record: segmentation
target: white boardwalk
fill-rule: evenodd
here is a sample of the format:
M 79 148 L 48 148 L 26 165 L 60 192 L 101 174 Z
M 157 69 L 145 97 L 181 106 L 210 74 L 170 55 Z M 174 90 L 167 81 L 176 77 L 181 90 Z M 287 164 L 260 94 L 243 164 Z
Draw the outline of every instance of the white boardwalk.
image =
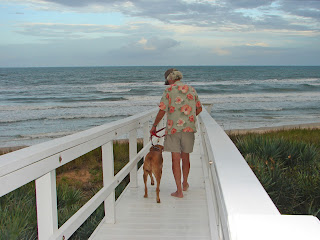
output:
M 156 185 L 152 186 L 148 177 L 148 190 L 149 198 L 143 198 L 144 193 L 143 172 L 141 167 L 138 173 L 138 188 L 129 188 L 121 198 L 116 207 L 116 224 L 110 224 L 105 223 L 100 225 L 93 234 L 90 239 L 99 240 L 105 240 L 110 239 L 115 240 L 119 239 L 134 240 L 145 240 L 149 239 L 156 240 L 164 239 L 169 240 L 177 240 L 181 239 L 186 240 L 209 240 L 210 236 L 208 212 L 205 187 L 203 175 L 203 170 L 200 155 L 200 147 L 199 138 L 197 135 L 196 139 L 194 151 L 191 155 L 191 168 L 189 176 L 189 181 L 190 187 L 187 192 L 184 192 L 184 199 L 173 198 L 170 194 L 176 190 L 175 184 L 171 168 L 171 153 L 163 152 L 164 161 L 163 172 L 160 188 L 160 194 L 161 204 L 156 203 Z
M 130 117 L 47 142 L 39 144 L 0 156 L 0 197 L 32 181 L 36 182 L 36 197 L 38 236 L 40 240 L 54 240 L 69 239 L 73 234 L 103 202 L 107 213 L 106 220 L 94 232 L 90 239 L 118 239 L 155 240 L 160 239 L 207 240 L 281 240 L 285 239 L 296 240 L 306 239 L 311 240 L 320 240 L 320 223 L 317 217 L 306 215 L 281 215 L 276 207 L 254 174 L 241 154 L 223 130 L 215 121 L 205 109 L 198 117 L 198 133 L 201 132 L 201 139 L 197 133 L 194 152 L 191 156 L 191 169 L 189 177 L 190 188 L 184 195 L 184 199 L 178 199 L 170 196 L 176 189 L 171 168 L 171 158 L 170 153 L 164 153 L 164 167 L 160 190 L 161 204 L 156 203 L 156 187 L 151 185 L 149 179 L 149 199 L 144 198 L 144 186 L 141 168 L 137 173 L 136 164 L 141 158 L 146 155 L 151 145 L 149 138 L 150 123 L 156 116 L 157 110 L 146 111 Z M 98 147 L 102 147 L 102 162 L 104 181 L 104 187 L 62 225 L 58 229 L 58 215 L 56 187 L 56 169 L 67 163 L 72 161 Z M 124 134 L 129 134 L 129 162 L 115 177 L 113 170 L 114 163 L 113 148 L 113 141 Z M 138 188 L 128 187 L 114 205 L 113 192 L 118 185 L 129 173 L 132 177 L 130 185 Z M 143 137 L 145 146 L 138 154 L 136 151 L 138 130 L 143 131 Z M 116 220 L 115 224 L 105 223 Z

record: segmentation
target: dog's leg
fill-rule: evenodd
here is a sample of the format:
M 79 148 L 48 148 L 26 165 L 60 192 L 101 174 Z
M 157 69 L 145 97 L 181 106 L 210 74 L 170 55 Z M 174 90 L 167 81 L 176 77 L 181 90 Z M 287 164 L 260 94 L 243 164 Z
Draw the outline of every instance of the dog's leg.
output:
M 151 179 L 151 185 L 154 185 L 154 179 L 152 175 L 152 172 L 150 170 L 149 175 Z
M 162 174 L 162 170 L 159 170 L 155 175 L 155 176 L 157 183 L 156 191 L 157 197 L 157 203 L 160 203 L 160 199 L 159 195 L 160 191 L 160 185 Z
M 147 198 L 148 198 L 147 182 L 147 180 L 148 174 L 145 170 L 143 176 L 145 187 L 145 193 L 144 197 Z

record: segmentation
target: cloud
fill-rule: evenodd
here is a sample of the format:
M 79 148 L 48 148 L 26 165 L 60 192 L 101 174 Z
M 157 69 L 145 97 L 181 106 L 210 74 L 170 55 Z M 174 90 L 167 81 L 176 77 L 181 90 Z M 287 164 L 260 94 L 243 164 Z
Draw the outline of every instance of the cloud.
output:
M 130 54 L 136 54 L 152 52 L 156 52 L 157 54 L 161 54 L 168 50 L 169 49 L 175 47 L 179 45 L 179 42 L 173 39 L 168 38 L 164 38 L 152 37 L 148 39 L 147 39 L 143 37 L 136 42 L 132 42 L 124 46 L 119 49 L 114 51 L 118 53 L 116 54 L 123 54 L 121 53 Z
M 229 6 L 233 8 L 245 8 L 249 9 L 256 8 L 263 6 L 269 6 L 273 3 L 277 1 L 275 0 L 235 0 L 237 1 L 231 0 L 227 0 L 225 1 L 228 5 Z
M 85 38 L 90 38 L 90 36 L 98 33 L 102 34 L 107 34 L 119 32 L 119 26 L 111 25 L 82 24 L 73 24 L 51 23 L 26 23 L 22 24 L 16 25 L 16 32 L 20 34 L 32 36 L 42 37 L 44 39 L 52 39 L 50 38 L 59 39 L 66 39 L 71 38 L 75 39 L 84 37 Z
M 319 12 L 320 6 L 320 1 L 310 1 L 306 0 L 302 1 L 282 0 L 237 0 L 203 1 L 191 0 L 187 1 L 179 0 L 156 0 L 152 1 L 146 0 L 136 0 L 134 1 L 122 0 L 42 0 L 26 0 L 35 7 L 44 7 L 50 10 L 50 6 L 56 10 L 60 8 L 61 11 L 95 12 L 119 12 L 129 17 L 139 17 L 157 20 L 167 24 L 174 24 L 203 27 L 209 27 L 214 31 L 253 31 L 256 29 L 294 29 L 299 31 L 310 30 L 319 30 L 320 26 L 319 22 L 320 16 Z M 298 25 L 296 16 L 311 18 L 307 21 L 299 18 L 300 22 Z M 255 18 L 255 13 L 259 13 L 259 18 Z M 249 9 L 253 14 L 248 15 Z
M 319 57 L 320 53 L 320 49 L 314 49 L 311 45 L 299 48 L 287 47 L 273 47 L 251 46 L 242 45 L 219 48 L 205 47 L 190 48 L 185 46 L 174 39 L 141 37 L 134 40 L 127 41 L 122 37 L 108 37 L 99 39 L 76 39 L 64 41 L 60 40 L 55 42 L 42 44 L 19 44 L 3 46 L 0 45 L 0 66 L 7 67 L 60 66 L 114 66 L 147 65 L 170 65 L 174 66 L 185 65 L 320 65 Z M 143 48 L 147 44 L 153 44 L 155 50 L 147 50 Z M 254 45 L 255 42 L 249 44 Z
M 130 42 L 123 46 L 116 49 L 110 50 L 104 54 L 110 59 L 112 59 L 114 64 L 123 65 L 140 65 L 143 61 L 143 65 L 162 65 L 167 62 L 171 58 L 176 60 L 177 47 L 179 47 L 180 43 L 174 39 L 168 38 L 162 38 L 154 37 L 148 38 L 142 37 L 134 41 Z
M 320 1 L 310 0 L 299 1 L 297 0 L 282 0 L 278 3 L 280 4 L 280 8 L 284 11 L 297 16 L 315 18 L 313 19 L 319 20 L 320 18 Z
M 155 25 L 148 23 L 140 21 L 141 22 L 131 22 L 125 25 L 95 24 L 76 24 L 54 23 L 27 23 L 19 24 L 15 25 L 15 32 L 23 35 L 39 37 L 41 39 L 47 41 L 61 39 L 68 39 L 91 38 L 96 38 L 110 36 L 125 36 L 130 37 L 148 35 L 166 35 L 171 30 L 167 30 L 161 26 Z
M 212 50 L 213 53 L 218 55 L 219 56 L 224 56 L 231 55 L 231 51 L 226 49 L 216 48 Z
M 6 58 L 15 57 L 17 62 L 36 63 L 40 66 L 60 64 L 65 65 L 161 65 L 165 64 L 172 65 L 194 64 L 196 65 L 263 64 L 293 61 L 291 51 L 300 54 L 296 61 L 299 65 L 300 56 L 310 56 L 310 60 L 305 57 L 305 65 L 316 59 L 314 54 L 319 52 L 320 21 L 319 17 L 320 1 L 254 0 L 156 0 L 152 1 L 142 0 L 108 0 L 11 0 L 20 4 L 12 13 L 20 11 L 25 13 L 16 20 L 9 22 L 16 24 L 3 32 L 1 51 Z M 12 41 L 21 45 L 13 48 Z M 22 45 L 29 42 L 41 44 L 34 44 Z M 5 49 L 8 45 L 11 53 Z M 6 64 L 4 58 L 1 64 Z M 311 49 L 304 49 L 309 45 Z
M 265 43 L 261 42 L 257 43 L 248 43 L 245 45 L 251 47 L 249 46 L 253 47 L 251 46 L 255 47 L 257 46 L 260 47 L 268 47 L 269 45 Z

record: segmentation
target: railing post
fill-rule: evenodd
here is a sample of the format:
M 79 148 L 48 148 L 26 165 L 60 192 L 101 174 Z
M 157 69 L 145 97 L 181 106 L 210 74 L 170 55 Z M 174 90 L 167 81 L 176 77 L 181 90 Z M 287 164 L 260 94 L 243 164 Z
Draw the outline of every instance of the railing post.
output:
M 112 181 L 114 177 L 114 162 L 113 145 L 113 141 L 110 141 L 101 147 L 102 151 L 102 157 L 103 177 L 103 182 L 104 186 L 108 186 Z M 105 222 L 108 223 L 113 223 L 113 225 L 116 221 L 115 204 L 115 191 L 113 191 L 106 199 L 104 202 L 105 216 Z
M 130 131 L 129 136 L 129 161 L 132 161 L 137 154 L 137 129 L 134 129 Z M 137 166 L 136 164 L 130 173 L 130 186 L 134 188 L 138 187 L 137 180 Z
M 210 114 L 213 106 L 213 104 L 211 101 L 210 103 L 208 102 L 206 103 L 202 103 L 204 107 L 205 107 L 209 114 Z
M 149 125 L 149 121 L 148 121 L 144 123 L 143 128 L 143 146 L 146 146 L 148 143 L 150 139 L 150 132 Z
M 50 172 L 39 178 L 35 181 L 36 191 L 37 218 L 38 228 L 38 240 L 44 240 L 49 239 L 54 232 L 58 229 L 57 203 L 56 182 L 56 171 L 54 170 Z

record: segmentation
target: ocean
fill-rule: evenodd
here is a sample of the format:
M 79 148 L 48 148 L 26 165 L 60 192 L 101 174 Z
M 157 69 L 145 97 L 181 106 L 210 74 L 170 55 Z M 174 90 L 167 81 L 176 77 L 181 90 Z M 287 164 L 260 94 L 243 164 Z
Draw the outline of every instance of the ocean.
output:
M 0 147 L 32 145 L 67 135 L 130 116 L 157 107 L 162 94 L 165 88 L 163 74 L 169 67 L 160 66 L 146 67 L 76 67 L 42 68 L 0 68 Z M 285 67 L 271 66 L 182 66 L 177 68 L 184 74 L 183 81 L 193 86 L 198 93 L 201 101 L 214 103 L 210 114 L 225 130 L 255 128 L 319 122 L 320 112 L 320 66 L 301 67 L 291 66 Z

